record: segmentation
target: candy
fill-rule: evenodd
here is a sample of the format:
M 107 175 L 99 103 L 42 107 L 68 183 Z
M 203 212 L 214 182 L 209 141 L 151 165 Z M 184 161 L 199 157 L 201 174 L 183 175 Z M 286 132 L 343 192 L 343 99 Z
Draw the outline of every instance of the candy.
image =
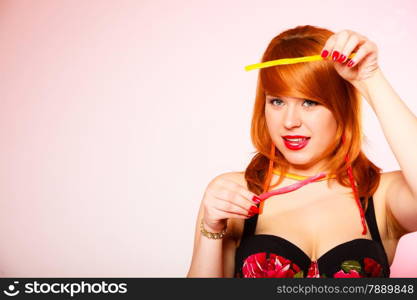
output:
M 326 174 L 324 173 L 319 173 L 319 174 L 308 178 L 291 185 L 284 187 L 268 192 L 266 192 L 258 196 L 253 196 L 252 200 L 257 203 L 261 203 L 260 202 L 265 200 L 272 196 L 286 193 L 291 192 L 300 188 L 305 185 L 316 181 L 326 176 Z
M 245 66 L 245 70 L 248 71 L 256 69 L 260 69 L 279 65 L 285 65 L 298 63 L 325 60 L 321 55 L 312 55 L 314 56 L 309 56 L 290 58 L 286 58 L 269 61 Z M 351 58 L 355 57 L 356 53 L 352 53 L 348 58 L 353 59 Z

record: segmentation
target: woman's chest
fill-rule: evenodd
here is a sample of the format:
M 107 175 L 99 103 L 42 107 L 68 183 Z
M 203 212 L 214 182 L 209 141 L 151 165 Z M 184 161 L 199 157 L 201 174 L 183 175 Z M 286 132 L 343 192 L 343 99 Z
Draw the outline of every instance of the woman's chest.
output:
M 304 187 L 294 192 L 269 198 L 263 203 L 262 212 L 257 218 L 254 234 L 267 234 L 284 238 L 292 243 L 307 254 L 311 258 L 318 258 L 336 246 L 358 238 L 372 239 L 368 225 L 367 235 L 362 235 L 362 226 L 359 209 L 350 188 L 339 186 L 328 189 L 325 183 L 320 186 L 319 184 Z M 377 228 L 390 264 L 393 260 L 398 240 L 388 240 L 387 235 L 387 228 L 383 188 L 379 187 L 373 196 L 374 211 Z M 236 220 L 236 236 L 237 248 L 240 244 L 244 228 L 244 220 Z M 283 182 L 282 186 L 288 185 L 293 182 Z
M 362 224 L 359 210 L 354 200 L 349 198 L 349 195 L 344 195 L 340 193 L 329 193 L 318 196 L 313 194 L 307 195 L 301 194 L 299 195 L 295 194 L 290 197 L 270 198 L 263 204 L 262 213 L 257 218 L 254 234 L 267 234 L 281 237 L 289 241 L 302 250 L 314 261 L 336 246 L 358 238 L 372 239 L 369 230 L 366 235 L 362 235 Z

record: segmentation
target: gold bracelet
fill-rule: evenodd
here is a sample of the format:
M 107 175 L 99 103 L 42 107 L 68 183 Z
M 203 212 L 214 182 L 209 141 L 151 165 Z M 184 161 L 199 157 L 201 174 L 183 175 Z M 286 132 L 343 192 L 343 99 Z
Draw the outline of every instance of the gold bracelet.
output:
M 203 223 L 203 219 L 201 219 L 200 228 L 202 234 L 210 239 L 221 239 L 225 236 L 227 229 L 227 224 L 226 222 L 226 227 L 220 232 L 218 233 L 208 232 L 204 227 Z

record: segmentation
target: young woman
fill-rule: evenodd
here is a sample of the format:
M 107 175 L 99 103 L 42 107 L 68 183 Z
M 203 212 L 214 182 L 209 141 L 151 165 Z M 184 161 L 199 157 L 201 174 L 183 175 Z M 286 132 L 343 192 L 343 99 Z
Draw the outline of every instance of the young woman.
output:
M 196 225 L 193 257 L 187 277 L 388 277 L 398 241 L 405 234 L 417 230 L 417 119 L 391 87 L 379 67 L 377 46 L 363 35 L 349 30 L 334 33 L 326 29 L 310 26 L 299 26 L 283 32 L 272 40 L 263 55 L 262 62 L 280 59 L 315 55 L 320 53 L 325 60 L 264 68 L 260 69 L 251 130 L 252 141 L 258 151 L 245 171 L 221 174 L 209 183 L 201 203 Z M 370 161 L 361 150 L 362 138 L 360 107 L 362 95 L 369 103 L 379 120 L 385 136 L 402 170 L 385 173 Z M 328 176 L 292 192 L 273 196 L 259 203 L 256 196 L 264 192 L 287 186 L 324 171 Z M 353 52 L 353 59 L 348 59 Z

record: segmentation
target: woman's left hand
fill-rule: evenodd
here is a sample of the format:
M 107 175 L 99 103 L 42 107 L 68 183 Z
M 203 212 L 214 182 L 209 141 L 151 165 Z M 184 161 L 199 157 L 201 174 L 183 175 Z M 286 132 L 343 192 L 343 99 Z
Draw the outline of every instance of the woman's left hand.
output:
M 378 61 L 378 50 L 376 44 L 361 34 L 348 30 L 343 30 L 332 35 L 326 42 L 321 55 L 335 61 L 334 66 L 340 76 L 354 85 L 359 82 L 371 77 L 379 70 Z M 351 59 L 347 59 L 354 51 L 357 54 Z

